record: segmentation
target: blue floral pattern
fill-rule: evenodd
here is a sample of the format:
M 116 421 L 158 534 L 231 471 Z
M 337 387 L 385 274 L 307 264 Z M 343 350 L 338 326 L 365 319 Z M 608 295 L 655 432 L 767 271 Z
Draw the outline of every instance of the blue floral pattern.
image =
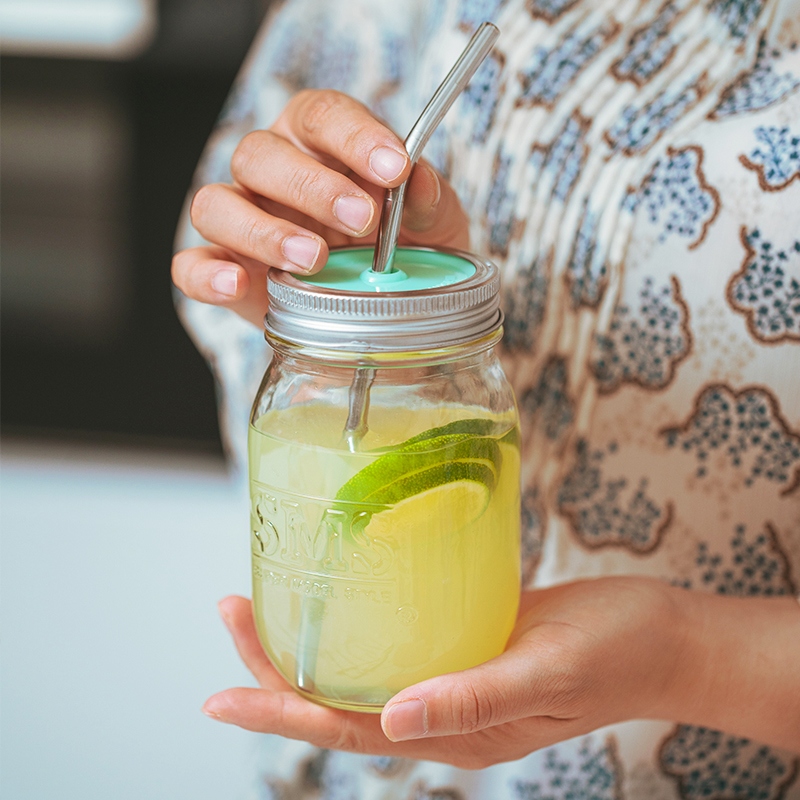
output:
M 485 21 L 491 21 L 496 19 L 499 12 L 505 4 L 507 0 L 464 0 L 459 5 L 458 9 L 457 20 L 459 27 L 471 34 L 481 24 Z
M 624 547 L 638 553 L 645 553 L 655 549 L 671 521 L 673 508 L 668 503 L 663 509 L 647 494 L 648 480 L 643 477 L 634 482 L 623 476 L 608 478 L 604 475 L 603 462 L 607 455 L 615 453 L 618 445 L 612 443 L 604 450 L 591 450 L 585 439 L 577 442 L 575 463 L 560 487 L 558 494 L 558 509 L 568 519 L 581 544 L 591 548 L 612 545 Z
M 333 37 L 326 34 L 331 22 L 326 15 L 312 21 L 314 39 L 319 45 L 313 48 L 298 45 L 306 42 L 309 35 L 308 21 L 287 20 L 280 35 L 273 38 L 274 47 L 269 54 L 268 69 L 281 79 L 287 89 L 293 92 L 306 88 L 332 88 L 346 92 L 358 72 L 360 57 L 356 37 L 338 36 Z
M 746 36 L 761 13 L 764 6 L 764 0 L 713 0 L 708 9 L 717 16 L 728 28 L 732 36 L 740 39 Z
M 623 383 L 633 383 L 648 389 L 662 389 L 671 382 L 677 364 L 688 355 L 691 345 L 691 336 L 688 325 L 688 310 L 681 296 L 678 280 L 674 276 L 671 283 L 655 291 L 652 278 L 647 277 L 639 293 L 639 307 L 634 310 L 624 303 L 616 306 L 608 333 L 596 335 L 592 363 L 592 368 L 598 380 L 601 392 L 607 393 L 615 390 Z
M 498 103 L 502 93 L 504 80 L 504 58 L 499 53 L 493 52 L 486 59 L 478 70 L 461 96 L 461 120 L 466 130 L 471 131 L 472 141 L 477 144 L 484 143 L 493 125 Z
M 492 181 L 485 211 L 487 221 L 489 228 L 489 246 L 492 253 L 506 255 L 514 226 L 514 206 L 515 196 L 510 190 L 508 184 L 511 174 L 512 157 L 499 153 L 495 160 L 492 176 Z
M 567 202 L 580 174 L 580 170 L 588 155 L 589 148 L 585 141 L 590 121 L 576 113 L 569 117 L 549 145 L 537 145 L 532 149 L 531 160 L 537 171 L 549 178 L 552 184 L 552 197 L 563 203 Z
M 744 524 L 736 525 L 727 551 L 713 552 L 710 543 L 703 541 L 698 544 L 694 562 L 695 578 L 687 578 L 679 583 L 685 588 L 699 588 L 719 594 L 743 597 L 766 596 L 781 596 L 794 593 L 795 588 L 786 556 L 779 545 L 776 531 L 770 523 L 766 523 L 762 531 L 750 534 Z
M 504 308 L 505 314 L 503 343 L 509 351 L 523 350 L 531 353 L 535 351 L 539 329 L 544 319 L 549 283 L 549 261 L 543 265 L 537 257 L 529 266 L 519 269 L 504 293 Z
M 380 777 L 389 778 L 395 775 L 405 767 L 409 766 L 408 760 L 403 758 L 387 756 L 369 756 L 367 759 L 367 767 Z
M 515 799 L 520 800 L 619 800 L 620 769 L 613 740 L 610 736 L 604 745 L 598 747 L 588 738 L 581 740 L 574 758 L 562 755 L 563 748 L 554 747 L 545 752 L 541 779 L 534 781 L 514 781 Z
M 761 188 L 767 191 L 778 191 L 784 189 L 793 181 L 800 178 L 800 134 L 793 134 L 788 126 L 779 127 L 775 126 L 766 127 L 760 126 L 755 129 L 755 137 L 760 144 L 746 155 L 740 156 L 740 161 L 745 167 L 758 173 Z
M 703 151 L 699 147 L 690 146 L 679 150 L 668 148 L 666 157 L 656 161 L 651 171 L 644 180 L 640 190 L 641 206 L 645 208 L 650 222 L 662 228 L 659 238 L 662 242 L 672 234 L 691 240 L 688 246 L 691 250 L 702 243 L 709 227 L 717 217 L 720 207 L 719 192 L 707 183 L 702 169 Z
M 319 775 L 319 784 L 321 788 L 321 797 L 325 800 L 359 800 L 358 780 L 349 767 L 349 759 L 347 755 L 332 751 L 322 751 L 328 755 L 322 762 L 322 768 Z
M 554 355 L 545 365 L 535 386 L 523 393 L 519 400 L 520 411 L 526 418 L 527 423 L 535 426 L 544 432 L 547 438 L 553 441 L 560 439 L 572 423 L 574 416 L 573 405 L 568 392 L 568 372 L 566 359 Z
M 800 87 L 800 78 L 790 72 L 778 73 L 776 64 L 779 51 L 767 47 L 766 41 L 762 37 L 756 62 L 752 69 L 747 71 L 723 91 L 720 102 L 710 116 L 716 120 L 745 112 L 758 111 L 779 102 Z
M 567 35 L 556 49 L 538 47 L 533 50 L 528 65 L 517 75 L 523 91 L 516 102 L 520 105 L 551 107 L 600 52 L 617 36 L 620 26 L 611 19 L 586 34 L 571 33 Z
M 781 415 L 774 397 L 763 388 L 749 387 L 737 392 L 722 383 L 706 387 L 697 398 L 694 411 L 683 426 L 667 428 L 662 431 L 668 447 L 678 448 L 687 453 L 693 453 L 699 463 L 696 472 L 697 477 L 706 477 L 709 457 L 714 451 L 723 453 L 731 465 L 742 470 L 745 475 L 744 485 L 751 486 L 759 479 L 779 483 L 785 494 L 793 491 L 800 482 L 800 435 L 790 429 Z
M 630 105 L 623 109 L 620 120 L 606 132 L 605 137 L 608 146 L 615 152 L 619 151 L 626 155 L 631 155 L 645 151 L 660 138 L 665 131 L 674 125 L 700 101 L 704 93 L 703 83 L 699 80 L 675 90 L 667 90 L 641 108 Z
M 566 274 L 570 289 L 570 296 L 573 307 L 584 305 L 592 307 L 597 305 L 601 300 L 606 283 L 607 266 L 602 252 L 597 246 L 597 239 L 600 220 L 600 215 L 589 208 L 588 198 L 584 203 L 580 224 L 574 238 L 566 270 Z
M 661 753 L 661 763 L 664 771 L 677 779 L 680 795 L 683 800 L 728 800 L 742 798 L 749 800 L 780 800 L 786 787 L 797 774 L 798 762 L 789 755 L 758 744 L 744 738 L 729 736 L 721 732 L 700 727 L 680 725 L 672 736 L 664 743 Z
M 671 59 L 677 46 L 670 36 L 672 27 L 680 12 L 674 3 L 669 0 L 662 7 L 653 21 L 649 24 L 640 28 L 634 32 L 622 57 L 612 65 L 612 73 L 619 81 L 629 80 L 640 86 L 651 80 Z
M 742 230 L 742 242 L 746 251 L 744 262 L 740 270 L 731 277 L 727 289 L 727 298 L 734 310 L 745 315 L 749 331 L 756 339 L 770 343 L 800 339 L 800 241 L 796 241 L 789 247 L 779 249 L 763 238 L 759 229 L 749 232 Z

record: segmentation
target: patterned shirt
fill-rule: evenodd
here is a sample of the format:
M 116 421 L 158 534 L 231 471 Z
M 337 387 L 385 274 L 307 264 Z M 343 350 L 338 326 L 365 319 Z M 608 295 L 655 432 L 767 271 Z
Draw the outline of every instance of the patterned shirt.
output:
M 523 580 L 528 587 L 603 575 L 643 573 L 692 590 L 751 597 L 798 594 L 800 567 L 800 0 L 287 0 L 266 20 L 197 172 L 197 184 L 229 180 L 229 156 L 246 131 L 270 125 L 292 95 L 304 87 L 335 88 L 359 98 L 404 135 L 479 23 L 491 19 L 502 31 L 497 46 L 433 137 L 424 154 L 449 178 L 471 219 L 471 249 L 491 258 L 503 269 L 506 322 L 502 358 L 519 403 L 523 431 L 522 542 Z M 800 798 L 800 758 L 714 729 L 656 721 L 630 721 L 534 753 L 518 761 L 471 773 L 440 764 L 321 751 L 306 744 L 265 736 L 263 770 L 253 797 L 343 800 L 772 800 Z M 227 311 L 178 298 L 181 315 L 218 377 L 224 434 L 234 460 L 243 464 L 248 410 L 269 355 L 261 333 Z M 201 243 L 186 223 L 178 237 L 182 247 Z

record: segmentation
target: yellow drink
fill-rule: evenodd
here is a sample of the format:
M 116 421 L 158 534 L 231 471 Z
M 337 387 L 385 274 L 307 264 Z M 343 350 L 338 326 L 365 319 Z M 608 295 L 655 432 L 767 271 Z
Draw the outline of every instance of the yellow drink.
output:
M 342 442 L 344 410 L 315 405 L 268 412 L 249 429 L 254 611 L 260 640 L 273 663 L 291 685 L 313 700 L 338 707 L 377 712 L 399 690 L 433 676 L 474 666 L 501 653 L 515 621 L 519 597 L 519 455 L 513 415 L 486 420 L 492 433 L 476 437 L 457 435 L 461 462 L 478 463 L 487 446 L 493 453 L 491 481 L 441 479 L 401 503 L 349 501 L 346 490 L 371 471 L 380 477 L 388 450 L 427 430 L 462 420 L 460 431 L 475 422 L 473 408 L 450 406 L 411 409 L 374 407 L 369 414 L 369 428 L 358 453 L 350 453 Z M 429 454 L 424 441 L 414 447 L 415 457 L 449 470 L 447 449 Z M 392 456 L 395 472 L 404 470 L 405 455 Z

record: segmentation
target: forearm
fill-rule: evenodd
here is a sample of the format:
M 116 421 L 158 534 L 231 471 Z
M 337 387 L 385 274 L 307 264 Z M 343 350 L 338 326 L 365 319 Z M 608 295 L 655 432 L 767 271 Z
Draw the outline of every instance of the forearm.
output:
M 795 597 L 765 598 L 739 598 L 673 589 L 683 623 L 678 642 L 684 653 L 658 715 L 686 723 L 700 725 L 747 737 L 763 743 L 800 752 L 800 605 Z

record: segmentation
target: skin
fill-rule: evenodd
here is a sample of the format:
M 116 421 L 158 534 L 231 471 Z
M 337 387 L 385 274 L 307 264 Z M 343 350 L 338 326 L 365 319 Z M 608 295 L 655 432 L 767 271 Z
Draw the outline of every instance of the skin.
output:
M 403 690 L 388 703 L 380 717 L 319 706 L 297 695 L 271 664 L 258 640 L 249 599 L 229 596 L 218 606 L 239 652 L 261 688 L 234 688 L 210 697 L 202 710 L 210 717 L 254 731 L 276 733 L 329 749 L 439 761 L 472 770 L 519 758 L 535 750 L 628 719 L 665 719 L 720 729 L 800 753 L 800 697 L 797 665 L 800 661 L 800 610 L 795 598 L 739 599 L 683 590 L 651 578 L 617 577 L 581 581 L 524 593 L 520 615 L 506 651 L 501 656 L 472 669 L 436 677 Z M 424 704 L 424 728 L 411 732 L 405 706 L 418 700 Z
M 407 688 L 394 697 L 378 717 L 317 706 L 295 694 L 270 663 L 257 638 L 249 599 L 225 598 L 219 607 L 240 654 L 261 687 L 231 689 L 209 698 L 202 710 L 211 717 L 246 728 L 305 740 L 322 747 L 365 753 L 423 758 L 472 769 L 522 757 L 531 751 L 616 722 L 637 718 L 662 719 L 706 726 L 800 752 L 800 607 L 794 598 L 740 599 L 678 589 L 647 577 L 617 577 L 582 581 L 524 593 L 519 618 L 505 654 L 468 671 L 441 676 Z M 248 134 L 237 147 L 230 164 L 234 183 L 203 186 L 190 206 L 192 223 L 210 245 L 177 252 L 172 263 L 173 282 L 188 298 L 229 308 L 259 327 L 267 310 L 265 273 L 272 267 L 308 274 L 323 268 L 329 247 L 374 242 L 383 191 L 408 179 L 410 168 L 401 140 L 357 101 L 332 91 L 304 91 L 295 97 L 270 129 Z M 468 248 L 468 221 L 452 188 L 423 160 L 410 178 L 401 236 L 401 243 Z
M 314 274 L 325 265 L 329 247 L 374 243 L 384 189 L 400 185 L 410 174 L 410 164 L 401 140 L 357 101 L 334 91 L 304 91 L 292 99 L 271 129 L 251 132 L 237 146 L 230 165 L 234 183 L 205 185 L 195 195 L 190 209 L 192 224 L 211 245 L 178 251 L 172 262 L 172 281 L 188 297 L 210 304 L 227 306 L 260 328 L 267 309 L 266 273 L 270 266 L 301 274 Z M 423 158 L 410 176 L 400 240 L 404 244 L 468 248 L 468 220 L 454 191 Z M 306 268 L 287 258 L 292 237 L 301 237 L 313 255 Z M 342 202 L 353 211 L 359 201 L 365 206 L 363 221 L 342 222 Z M 397 164 L 396 169 L 386 157 L 394 154 Z

